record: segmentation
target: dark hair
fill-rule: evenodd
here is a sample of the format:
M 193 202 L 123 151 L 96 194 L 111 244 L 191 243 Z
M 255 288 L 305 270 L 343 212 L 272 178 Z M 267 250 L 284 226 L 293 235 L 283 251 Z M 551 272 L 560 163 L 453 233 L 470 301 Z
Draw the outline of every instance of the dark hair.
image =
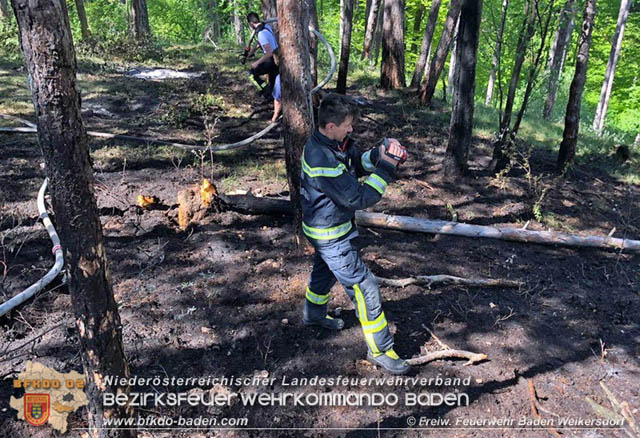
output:
M 247 21 L 251 23 L 259 23 L 260 21 L 260 19 L 257 13 L 253 12 L 251 12 L 247 14 Z
M 347 96 L 334 93 L 328 93 L 322 100 L 318 112 L 318 125 L 323 128 L 329 123 L 333 123 L 337 125 L 341 124 L 350 116 L 355 120 L 359 115 L 359 109 L 355 106 L 351 104 L 351 100 Z

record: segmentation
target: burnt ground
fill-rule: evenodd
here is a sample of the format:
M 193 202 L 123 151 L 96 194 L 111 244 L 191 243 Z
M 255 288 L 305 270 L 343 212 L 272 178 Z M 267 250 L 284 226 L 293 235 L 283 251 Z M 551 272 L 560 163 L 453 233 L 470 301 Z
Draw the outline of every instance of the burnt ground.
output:
M 361 255 L 376 275 L 393 278 L 432 274 L 522 280 L 521 289 L 450 286 L 383 288 L 385 311 L 395 333 L 396 351 L 407 358 L 440 348 L 425 327 L 451 347 L 488 354 L 489 360 L 469 368 L 449 359 L 414 368 L 411 377 L 471 377 L 471 386 L 359 386 L 283 387 L 282 378 L 321 376 L 382 377 L 382 373 L 364 361 L 366 348 L 351 304 L 339 286 L 334 287 L 331 309 L 340 308 L 347 327 L 337 334 L 301 326 L 300 315 L 312 257 L 296 250 L 289 218 L 243 215 L 232 212 L 213 214 L 183 233 L 176 224 L 176 193 L 208 176 L 225 192 L 244 190 L 260 196 L 287 196 L 280 131 L 273 132 L 249 147 L 208 157 L 157 145 L 90 139 L 98 198 L 115 293 L 123 325 L 123 342 L 134 376 L 275 376 L 274 387 L 214 386 L 213 391 L 398 393 L 459 391 L 469 394 L 468 407 L 429 406 L 333 407 L 248 407 L 238 403 L 223 408 L 146 406 L 140 413 L 179 416 L 248 417 L 248 428 L 286 428 L 290 430 L 144 431 L 141 436 L 442 436 L 533 437 L 551 435 L 551 430 L 480 429 L 414 430 L 406 426 L 408 417 L 456 419 L 533 418 L 526 378 L 534 381 L 543 417 L 599 418 L 584 397 L 611 408 L 601 382 L 640 418 L 640 256 L 612 250 L 585 249 L 360 228 Z M 362 84 L 356 93 L 371 100 L 353 134 L 362 146 L 386 136 L 401 138 L 412 157 L 401 170 L 402 179 L 393 185 L 372 211 L 485 225 L 547 229 L 581 234 L 608 235 L 640 239 L 640 186 L 621 183 L 600 168 L 579 163 L 562 181 L 548 176 L 556 158 L 551 152 L 537 149 L 506 177 L 492 178 L 483 170 L 492 154 L 489 136 L 475 135 L 470 154 L 471 175 L 460 182 L 447 182 L 438 175 L 448 132 L 446 109 L 427 110 L 416 105 L 410 93 L 387 93 Z M 247 121 L 254 95 L 237 71 L 195 64 L 190 67 L 207 71 L 205 78 L 163 82 L 132 79 L 113 66 L 80 65 L 85 123 L 92 130 L 152 136 L 184 142 L 202 139 L 205 124 L 213 144 L 241 139 L 268 123 L 270 106 L 256 105 L 260 111 Z M 40 278 L 51 267 L 50 243 L 37 222 L 36 195 L 44 175 L 35 136 L 0 135 L 1 238 L 0 292 L 5 300 Z M 0 436 L 25 437 L 59 436 L 50 427 L 36 428 L 17 420 L 8 403 L 9 395 L 22 395 L 11 387 L 11 378 L 24 369 L 26 360 L 36 360 L 63 372 L 82 369 L 68 288 L 57 281 L 39 296 L 2 319 L 1 352 L 10 350 L 40 335 L 34 342 L 0 357 Z M 622 430 L 560 430 L 562 436 L 591 437 L 626 436 Z M 25 88 L 15 85 L 16 115 L 32 120 Z M 161 208 L 143 212 L 134 206 L 139 194 L 158 196 Z M 71 429 L 86 427 L 86 412 L 82 409 L 68 417 Z M 179 388 L 143 387 L 136 391 L 199 391 L 194 385 Z M 23 75 L 15 66 L 5 66 L 0 72 L 5 78 Z M 74 429 L 67 436 L 80 436 Z

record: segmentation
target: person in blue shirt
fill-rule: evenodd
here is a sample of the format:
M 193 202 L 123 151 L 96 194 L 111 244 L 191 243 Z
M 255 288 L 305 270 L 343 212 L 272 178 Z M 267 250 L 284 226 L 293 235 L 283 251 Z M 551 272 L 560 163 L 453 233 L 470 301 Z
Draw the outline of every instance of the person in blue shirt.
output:
M 271 25 L 262 23 L 257 13 L 251 11 L 247 16 L 247 20 L 251 28 L 256 31 L 258 43 L 249 51 L 249 58 L 258 50 L 256 49 L 261 48 L 264 55 L 251 64 L 250 75 L 258 86 L 262 89 L 263 96 L 270 97 L 272 92 L 276 77 L 279 71 L 278 67 L 273 57 L 278 52 L 279 46 L 275 35 Z M 268 74 L 268 82 L 266 86 L 260 76 Z
M 345 324 L 341 319 L 330 317 L 327 313 L 330 291 L 336 281 L 341 283 L 356 309 L 356 316 L 360 322 L 368 349 L 367 359 L 392 374 L 403 374 L 409 371 L 409 365 L 396 354 L 393 348 L 393 341 L 382 306 L 382 300 L 376 277 L 366 267 L 352 241 L 358 234 L 354 220 L 356 211 L 370 207 L 380 201 L 388 185 L 396 179 L 397 157 L 406 158 L 406 151 L 396 139 L 387 139 L 384 144 L 363 153 L 347 139 L 355 119 L 359 116 L 357 107 L 351 105 L 347 97 L 331 93 L 323 98 L 318 111 L 318 127 L 305 144 L 301 159 L 301 204 L 303 217 L 302 228 L 305 235 L 315 249 L 314 263 L 306 293 L 302 319 L 304 325 L 318 326 L 326 329 L 341 330 Z M 365 178 L 362 184 L 357 178 Z

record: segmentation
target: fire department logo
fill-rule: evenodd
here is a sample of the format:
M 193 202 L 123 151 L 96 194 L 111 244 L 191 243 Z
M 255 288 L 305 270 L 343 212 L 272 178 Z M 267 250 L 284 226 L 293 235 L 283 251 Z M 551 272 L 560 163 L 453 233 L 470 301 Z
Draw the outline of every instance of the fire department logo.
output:
M 49 418 L 50 410 L 50 394 L 25 394 L 24 399 L 24 416 L 26 421 L 31 425 L 38 426 L 45 424 Z

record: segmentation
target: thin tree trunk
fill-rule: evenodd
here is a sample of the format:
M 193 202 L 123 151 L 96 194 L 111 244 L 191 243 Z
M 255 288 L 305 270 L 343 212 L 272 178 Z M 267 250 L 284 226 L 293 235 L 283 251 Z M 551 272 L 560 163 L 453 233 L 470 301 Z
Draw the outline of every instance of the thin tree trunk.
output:
M 461 175 L 467 171 L 467 164 L 470 144 L 472 135 L 475 88 L 475 81 L 479 32 L 482 12 L 482 0 L 463 0 L 459 20 L 454 63 L 455 67 L 454 82 L 452 100 L 452 113 L 451 117 L 448 142 L 443 165 L 443 171 L 445 176 Z
M 430 64 L 429 73 L 425 80 L 423 81 L 420 92 L 420 99 L 423 104 L 429 105 L 435 91 L 437 83 L 445 63 L 450 47 L 454 30 L 459 14 L 462 0 L 451 0 L 448 14 L 444 24 L 444 27 L 436 53 Z
M 413 36 L 419 33 L 426 8 L 425 8 L 424 4 L 420 3 L 416 11 L 416 15 L 414 19 L 413 28 Z M 411 53 L 416 53 L 417 49 L 417 43 L 414 39 L 411 44 Z
M 239 4 L 238 0 L 233 0 L 232 15 L 232 20 L 233 24 L 236 43 L 241 46 L 245 46 L 245 38 L 243 24 L 243 18 L 241 12 L 241 8 Z
M 381 0 L 372 0 L 367 19 L 363 48 L 361 59 L 363 60 L 367 58 L 371 59 L 371 51 L 374 38 L 374 34 L 378 23 L 378 15 L 380 7 Z
M 8 19 L 9 17 L 9 13 L 7 0 L 0 0 L 0 19 Z
M 261 0 L 263 19 L 265 20 L 269 18 L 276 18 L 277 16 L 277 1 L 275 0 Z
M 383 24 L 385 16 L 385 7 L 379 7 L 378 17 L 376 27 L 374 33 L 372 55 L 369 60 L 373 61 L 373 65 L 377 65 L 379 58 L 381 43 L 383 36 Z M 380 0 L 381 3 L 385 0 Z
M 593 123 L 593 129 L 599 133 L 601 133 L 603 129 L 615 75 L 615 72 L 621 48 L 627 19 L 632 2 L 631 0 L 622 0 L 619 12 L 617 23 L 616 30 L 612 38 L 612 45 L 609 58 L 606 69 L 600 97 L 597 107 Z
M 76 7 L 81 28 L 81 34 L 82 40 L 86 42 L 90 40 L 90 33 L 86 13 L 84 5 L 84 0 L 75 0 Z
M 338 73 L 336 91 L 337 93 L 346 94 L 346 85 L 349 65 L 350 49 L 352 29 L 354 0 L 341 0 L 341 44 L 339 68 Z
M 518 113 L 513 128 L 511 129 L 512 137 L 516 136 L 525 112 L 539 72 L 542 61 L 542 57 L 546 46 L 549 28 L 554 12 L 554 0 L 550 0 L 547 10 L 547 17 L 542 29 L 542 34 L 540 38 L 540 44 L 534 60 L 530 68 L 527 83 L 519 112 Z M 542 16 L 538 19 L 542 20 Z
M 381 87 L 385 89 L 393 89 L 404 88 L 406 85 L 405 73 L 404 24 L 404 16 L 405 0 L 384 0 L 385 18 L 383 25 L 382 57 L 381 70 Z
M 434 32 L 437 21 L 441 0 L 433 0 L 431 7 L 422 41 L 420 54 L 417 61 L 416 66 L 411 82 L 411 87 L 419 87 L 424 75 L 424 71 L 430 56 Z
M 567 0 L 562 10 L 558 27 L 556 31 L 553 44 L 550 49 L 548 65 L 549 72 L 549 76 L 547 88 L 547 95 L 543 111 L 543 117 L 546 121 L 550 119 L 554 108 L 559 84 L 559 80 L 570 40 L 573 27 L 575 12 L 575 0 Z
M 313 84 L 314 88 L 318 83 L 318 67 L 317 62 L 318 44 L 318 40 L 315 34 L 310 33 L 310 67 Z M 310 26 L 316 30 L 319 30 L 319 25 L 317 11 L 317 0 L 309 0 L 309 4 Z
M 221 36 L 220 21 L 218 14 L 218 9 L 217 0 L 205 0 L 206 4 L 207 11 L 207 23 L 203 31 L 203 42 L 207 42 L 208 38 L 214 41 L 214 47 L 215 45 L 215 41 L 219 40 Z
M 295 205 L 294 220 L 295 233 L 300 244 L 302 215 L 300 205 L 300 188 L 301 156 L 304 145 L 313 130 L 312 107 L 310 99 L 310 93 L 312 81 L 309 72 L 309 41 L 308 37 L 309 13 L 309 0 L 278 0 L 277 6 L 278 12 L 280 47 L 283 118 L 283 131 L 286 167 L 291 201 Z
M 640 133 L 638 133 L 635 139 L 634 144 L 635 147 L 640 147 Z
M 454 76 L 456 69 L 456 63 L 457 35 L 459 30 L 460 20 L 459 18 L 455 29 L 451 51 L 449 69 L 447 79 L 447 93 L 453 95 L 453 90 Z
M 509 0 L 503 0 L 501 19 L 496 40 L 496 46 L 494 52 L 491 71 L 490 72 L 485 101 L 485 105 L 490 106 L 493 99 L 493 96 L 497 69 L 499 68 L 501 51 L 506 20 L 509 2 Z
M 129 393 L 129 387 L 106 381 L 105 376 L 129 377 L 129 372 L 122 345 L 121 322 L 112 289 L 93 186 L 94 181 L 90 163 L 87 139 L 80 112 L 80 95 L 76 87 L 76 61 L 65 0 L 12 0 L 19 28 L 20 45 L 26 61 L 37 119 L 39 144 L 43 152 L 57 228 L 70 274 L 69 286 L 81 347 L 81 355 L 86 381 L 85 392 L 89 401 L 89 435 L 93 437 L 132 437 L 136 435 L 135 430 L 117 429 L 104 429 L 106 418 L 134 419 L 132 407 L 103 406 L 103 394 Z
M 493 155 L 489 167 L 492 172 L 496 173 L 506 168 L 510 161 L 505 149 L 510 140 L 511 135 L 510 128 L 517 88 L 525 58 L 528 44 L 535 32 L 536 15 L 538 0 L 527 0 L 525 8 L 525 14 L 518 39 L 513 69 L 504 110 L 501 115 L 499 129 L 494 144 Z
M 565 125 L 563 135 L 563 139 L 560 146 L 556 168 L 556 172 L 559 174 L 563 173 L 567 167 L 573 160 L 575 156 L 577 142 L 579 130 L 580 112 L 580 104 L 586 78 L 591 41 L 596 10 L 596 0 L 586 0 L 581 33 L 579 40 L 575 73 L 570 88 L 569 100 L 568 100 L 565 118 Z
M 130 11 L 131 28 L 134 38 L 138 40 L 143 40 L 148 38 L 151 36 L 151 32 L 149 24 L 148 13 L 146 0 L 131 0 Z

